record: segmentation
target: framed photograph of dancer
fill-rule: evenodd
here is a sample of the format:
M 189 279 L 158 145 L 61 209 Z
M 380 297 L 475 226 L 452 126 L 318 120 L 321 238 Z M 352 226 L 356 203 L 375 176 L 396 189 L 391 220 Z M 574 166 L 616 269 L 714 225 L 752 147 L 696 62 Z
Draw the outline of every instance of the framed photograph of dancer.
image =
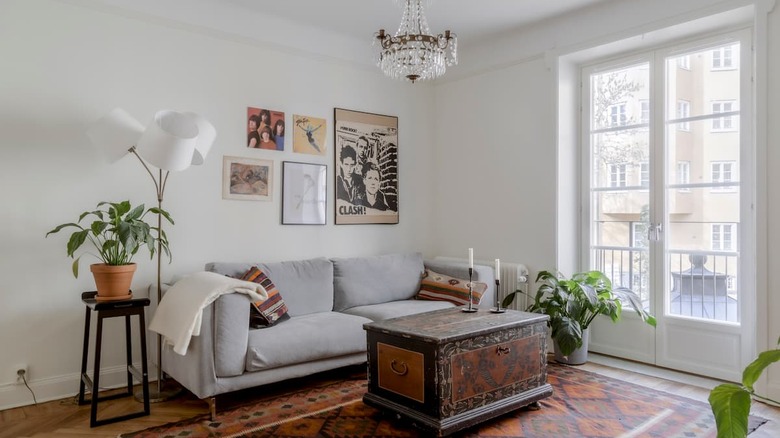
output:
M 327 148 L 326 142 L 327 134 L 327 126 L 326 119 L 308 116 L 297 115 L 293 114 L 293 152 L 323 156 L 326 154 Z
M 398 200 L 398 117 L 334 108 L 335 199 L 335 224 L 395 224 L 399 223 Z
M 282 224 L 298 224 L 325 225 L 327 200 L 326 194 L 327 180 L 327 166 L 323 165 L 284 161 L 282 165 Z

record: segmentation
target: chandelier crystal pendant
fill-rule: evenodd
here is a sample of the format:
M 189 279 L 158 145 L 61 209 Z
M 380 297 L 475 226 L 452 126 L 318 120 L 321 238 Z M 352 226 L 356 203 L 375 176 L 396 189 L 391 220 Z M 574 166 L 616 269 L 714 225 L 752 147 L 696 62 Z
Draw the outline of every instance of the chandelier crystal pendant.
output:
M 386 76 L 396 79 L 405 78 L 413 83 L 418 80 L 434 79 L 446 73 L 446 66 L 457 65 L 457 35 L 447 30 L 442 34 L 434 36 L 431 33 L 422 9 L 421 0 L 406 0 L 403 16 L 398 30 L 394 36 L 387 34 L 384 29 L 380 29 L 375 35 L 374 43 L 380 47 L 377 64 Z

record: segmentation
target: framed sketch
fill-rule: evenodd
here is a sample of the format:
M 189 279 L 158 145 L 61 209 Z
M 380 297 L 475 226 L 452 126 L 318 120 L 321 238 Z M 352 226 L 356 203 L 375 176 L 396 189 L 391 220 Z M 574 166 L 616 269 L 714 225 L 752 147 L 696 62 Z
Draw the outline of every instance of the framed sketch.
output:
M 327 200 L 326 196 L 327 178 L 327 166 L 323 165 L 284 161 L 282 175 L 283 182 L 282 187 L 283 194 L 282 199 L 282 224 L 304 224 L 325 225 Z
M 398 117 L 334 108 L 334 140 L 336 200 L 335 217 L 335 224 L 395 224 L 399 223 L 398 202 Z
M 324 156 L 326 153 L 326 148 L 327 124 L 325 119 L 293 114 L 293 152 Z
M 270 110 L 261 108 L 247 107 L 247 148 L 284 151 L 285 125 L 285 113 L 281 111 Z
M 273 161 L 240 157 L 223 156 L 223 170 L 222 195 L 223 199 L 272 201 L 273 185 Z

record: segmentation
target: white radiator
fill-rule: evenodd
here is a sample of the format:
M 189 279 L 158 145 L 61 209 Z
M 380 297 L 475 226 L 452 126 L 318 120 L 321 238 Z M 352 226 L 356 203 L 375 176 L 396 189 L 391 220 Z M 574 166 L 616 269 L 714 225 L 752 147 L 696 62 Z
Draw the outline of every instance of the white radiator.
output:
M 500 284 L 499 289 L 496 293 L 498 298 L 502 300 L 509 294 L 517 290 L 521 290 L 528 294 L 528 270 L 525 265 L 517 263 L 501 261 Z M 516 310 L 525 310 L 529 301 L 527 295 L 521 294 L 517 294 L 512 304 L 509 308 Z M 437 256 L 434 259 L 449 261 L 468 263 L 468 260 L 464 258 Z M 495 267 L 494 261 L 478 260 L 474 260 L 475 264 Z M 496 303 L 488 303 L 494 307 Z M 481 306 L 487 304 L 482 302 Z

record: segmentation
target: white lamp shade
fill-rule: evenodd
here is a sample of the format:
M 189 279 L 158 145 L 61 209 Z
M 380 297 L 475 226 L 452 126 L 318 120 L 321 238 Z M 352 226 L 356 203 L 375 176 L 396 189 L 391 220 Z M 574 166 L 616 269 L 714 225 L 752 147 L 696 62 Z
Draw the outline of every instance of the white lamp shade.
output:
M 198 127 L 198 136 L 191 164 L 196 165 L 200 165 L 204 163 L 205 159 L 213 144 L 216 137 L 216 130 L 212 124 L 200 115 L 190 112 L 183 113 L 191 117 Z
M 173 171 L 180 171 L 186 169 L 192 163 L 198 136 L 198 126 L 191 116 L 171 110 L 163 110 L 156 113 L 151 122 L 137 143 L 136 150 L 143 159 L 162 170 Z
M 127 154 L 130 148 L 134 146 L 144 132 L 144 128 L 142 124 L 123 109 L 117 107 L 97 121 L 88 129 L 86 133 L 93 145 L 101 150 L 109 163 L 115 162 Z

